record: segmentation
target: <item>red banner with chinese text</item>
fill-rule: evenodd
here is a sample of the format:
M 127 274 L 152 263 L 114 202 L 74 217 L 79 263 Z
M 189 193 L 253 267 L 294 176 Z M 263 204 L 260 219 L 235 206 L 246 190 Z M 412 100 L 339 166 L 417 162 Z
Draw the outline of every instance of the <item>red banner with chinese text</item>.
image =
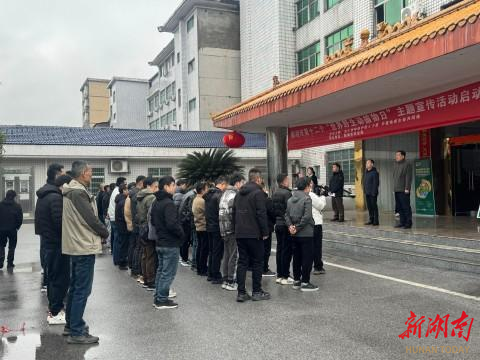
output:
M 420 159 L 429 158 L 431 157 L 431 134 L 430 129 L 419 130 L 419 157 Z
M 441 93 L 382 110 L 332 123 L 298 126 L 289 128 L 288 139 L 288 150 L 296 150 L 311 147 L 357 140 L 380 137 L 438 127 L 476 120 L 480 119 L 480 82 Z

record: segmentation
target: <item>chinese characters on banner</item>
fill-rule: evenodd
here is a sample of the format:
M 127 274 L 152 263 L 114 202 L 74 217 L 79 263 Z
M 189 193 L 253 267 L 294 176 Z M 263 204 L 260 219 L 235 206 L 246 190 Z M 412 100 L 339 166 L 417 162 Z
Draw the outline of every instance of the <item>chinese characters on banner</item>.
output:
M 442 317 L 437 314 L 435 318 L 436 319 L 428 318 L 428 325 L 427 330 L 425 333 L 425 337 L 427 337 L 435 335 L 435 340 L 441 333 L 446 339 L 449 333 L 448 328 L 449 324 L 453 325 L 450 333 L 451 337 L 456 337 L 465 339 L 468 343 L 472 325 L 475 318 L 469 318 L 465 311 L 462 311 L 461 317 L 449 323 L 450 313 Z M 398 336 L 402 339 L 410 338 L 410 335 L 421 337 L 422 331 L 422 325 L 426 320 L 424 315 L 417 319 L 417 316 L 414 312 L 410 311 L 410 316 L 405 323 L 407 326 L 407 330 Z
M 426 129 L 424 130 L 420 130 L 419 133 L 419 158 L 421 159 L 430 158 L 431 156 L 431 136 L 430 129 Z
M 295 150 L 310 147 L 363 139 L 385 136 L 421 130 L 421 129 L 438 127 L 476 120 L 480 118 L 480 81 L 473 84 L 428 97 L 360 116 L 332 123 L 298 126 L 289 128 L 288 139 L 289 150 Z

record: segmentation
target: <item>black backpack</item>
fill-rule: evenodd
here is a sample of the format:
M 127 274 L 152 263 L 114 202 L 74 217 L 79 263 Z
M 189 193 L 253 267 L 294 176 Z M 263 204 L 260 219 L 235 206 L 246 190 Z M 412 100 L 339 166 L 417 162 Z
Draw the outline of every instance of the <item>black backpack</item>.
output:
M 179 209 L 179 217 L 181 225 L 184 226 L 191 225 L 193 221 L 193 213 L 192 209 L 193 201 L 196 195 L 192 194 L 191 196 L 186 197 L 184 201 L 181 205 Z

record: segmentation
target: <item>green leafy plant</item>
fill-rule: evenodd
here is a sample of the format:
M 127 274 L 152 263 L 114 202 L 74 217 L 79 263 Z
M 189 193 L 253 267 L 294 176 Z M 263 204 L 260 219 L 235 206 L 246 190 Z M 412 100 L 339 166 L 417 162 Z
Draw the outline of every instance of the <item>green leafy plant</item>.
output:
M 190 154 L 180 162 L 177 177 L 186 179 L 191 186 L 200 181 L 206 181 L 213 182 L 220 176 L 228 176 L 243 169 L 243 167 L 238 164 L 239 159 L 235 157 L 232 150 L 224 149 L 212 149 L 201 151 L 203 152 L 196 151 Z

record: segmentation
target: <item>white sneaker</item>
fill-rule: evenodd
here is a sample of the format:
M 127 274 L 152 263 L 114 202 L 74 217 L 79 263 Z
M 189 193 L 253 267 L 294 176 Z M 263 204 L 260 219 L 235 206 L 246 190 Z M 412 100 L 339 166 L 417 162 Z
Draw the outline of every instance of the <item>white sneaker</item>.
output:
M 290 277 L 286 279 L 282 279 L 281 284 L 284 285 L 292 285 L 294 282 L 294 280 Z
M 47 290 L 47 286 L 42 286 L 41 290 L 39 290 L 43 293 L 44 291 L 46 294 Z
M 222 289 L 226 289 L 226 288 L 228 284 L 227 282 L 223 282 L 223 284 L 221 286 Z
M 65 315 L 64 311 L 62 310 L 55 316 L 54 316 L 49 312 L 48 316 L 47 317 L 47 321 L 49 325 L 64 325 L 66 324 Z
M 137 280 L 138 283 L 142 285 L 144 284 L 144 280 L 143 276 L 140 276 Z
M 238 284 L 236 283 L 230 283 L 232 284 L 227 284 L 226 288 L 224 288 L 228 291 L 237 291 L 238 287 Z
M 281 284 L 283 279 L 281 277 L 277 277 L 276 279 L 276 283 L 279 284 Z
M 169 292 L 168 298 L 171 299 L 176 297 L 177 295 L 177 293 L 172 289 L 170 289 Z
M 180 262 L 181 266 L 185 267 L 189 267 L 191 265 L 187 262 L 185 262 L 181 260 Z

